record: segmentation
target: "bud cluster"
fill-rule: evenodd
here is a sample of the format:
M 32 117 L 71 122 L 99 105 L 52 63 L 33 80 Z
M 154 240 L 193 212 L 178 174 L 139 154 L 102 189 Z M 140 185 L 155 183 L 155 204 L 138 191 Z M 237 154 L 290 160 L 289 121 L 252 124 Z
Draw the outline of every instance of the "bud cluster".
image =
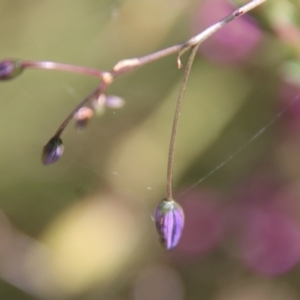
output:
M 120 108 L 124 106 L 124 99 L 120 97 L 113 95 L 106 95 L 102 93 L 97 97 L 93 99 L 91 103 L 91 107 L 85 106 L 81 108 L 75 113 L 73 117 L 75 121 L 75 128 L 79 130 L 80 130 L 84 129 L 87 125 L 89 121 L 95 114 L 96 113 L 97 115 L 101 115 L 105 112 L 105 108 L 109 108 L 116 109 Z

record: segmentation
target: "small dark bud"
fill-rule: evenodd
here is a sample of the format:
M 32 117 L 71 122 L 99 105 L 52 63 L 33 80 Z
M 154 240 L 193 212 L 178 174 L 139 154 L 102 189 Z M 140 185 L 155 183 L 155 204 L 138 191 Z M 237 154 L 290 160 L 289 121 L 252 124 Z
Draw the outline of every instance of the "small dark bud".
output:
M 79 120 L 75 122 L 75 129 L 79 130 L 77 131 L 81 131 L 83 130 L 87 127 L 88 121 L 89 120 Z
M 64 149 L 64 147 L 61 139 L 56 137 L 54 137 L 50 139 L 48 143 L 44 146 L 42 154 L 42 162 L 44 165 L 48 165 L 54 163 L 62 156 Z
M 16 60 L 5 60 L 0 62 L 0 80 L 7 80 L 12 79 L 20 75 L 23 70 L 23 68 L 20 61 Z
M 93 117 L 94 113 L 93 109 L 89 107 L 82 107 L 75 113 L 74 118 L 76 120 L 75 127 L 76 129 L 80 130 L 84 129 L 87 125 L 89 120 Z
M 158 205 L 155 211 L 155 220 L 156 228 L 160 238 L 162 244 L 166 250 L 172 250 L 178 244 L 184 225 L 184 215 L 183 211 L 181 207 L 178 203 L 173 200 L 164 199 Z

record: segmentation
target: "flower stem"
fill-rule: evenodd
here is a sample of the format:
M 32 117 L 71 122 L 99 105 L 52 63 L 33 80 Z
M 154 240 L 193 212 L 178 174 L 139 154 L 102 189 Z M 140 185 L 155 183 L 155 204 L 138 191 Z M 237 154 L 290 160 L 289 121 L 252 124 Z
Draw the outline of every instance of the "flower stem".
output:
M 175 142 L 177 134 L 178 127 L 181 107 L 183 100 L 185 91 L 192 66 L 192 65 L 200 43 L 192 47 L 185 70 L 177 102 L 174 116 L 170 142 L 168 159 L 167 172 L 166 194 L 165 195 L 166 200 L 170 201 L 173 200 L 172 189 L 173 191 L 173 167 L 175 147 Z
M 202 42 L 215 32 L 220 29 L 228 23 L 238 17 L 244 14 L 255 7 L 266 1 L 264 0 L 254 0 L 243 6 L 213 25 L 208 28 L 199 34 L 193 37 L 182 45 L 181 49 L 179 49 L 178 60 L 178 66 L 181 66 L 180 56 L 185 52 L 191 48 L 191 52 L 185 69 L 183 80 L 180 89 L 179 95 L 177 101 L 174 117 L 170 140 L 169 149 L 167 169 L 167 173 L 166 192 L 165 197 L 167 201 L 173 201 L 173 168 L 174 162 L 175 142 L 177 134 L 181 107 L 184 96 L 185 91 L 192 66 L 195 56 L 199 47 Z
M 79 73 L 85 75 L 91 76 L 99 78 L 102 78 L 105 72 L 95 69 L 84 67 L 73 65 L 61 63 L 46 61 L 23 61 L 22 60 L 21 65 L 25 70 L 26 68 L 39 69 L 57 70 L 75 73 Z
M 103 92 L 106 87 L 106 83 L 104 81 L 81 101 L 68 115 L 61 124 L 55 133 L 53 137 L 57 137 L 56 138 L 60 137 L 62 133 L 72 119 L 75 113 L 88 102 L 93 98 L 99 96 Z

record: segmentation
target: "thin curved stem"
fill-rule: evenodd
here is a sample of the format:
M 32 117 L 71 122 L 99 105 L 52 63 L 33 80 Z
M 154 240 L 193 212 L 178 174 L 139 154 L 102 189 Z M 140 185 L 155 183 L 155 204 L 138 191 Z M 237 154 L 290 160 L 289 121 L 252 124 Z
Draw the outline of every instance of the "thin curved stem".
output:
M 102 78 L 105 72 L 95 69 L 84 67 L 73 65 L 61 63 L 46 61 L 21 61 L 20 66 L 25 69 L 27 68 L 34 69 L 40 69 L 57 70 L 69 72 L 74 73 L 78 73 L 99 78 Z
M 191 52 L 185 69 L 183 80 L 180 89 L 179 95 L 177 101 L 174 117 L 169 148 L 168 162 L 167 169 L 167 175 L 166 192 L 165 196 L 166 200 L 171 201 L 173 198 L 173 168 L 174 162 L 175 144 L 177 133 L 181 108 L 187 83 L 194 59 L 199 46 L 202 42 L 215 32 L 231 21 L 240 16 L 244 14 L 250 10 L 266 1 L 264 0 L 254 0 L 243 6 L 213 25 L 208 28 L 199 34 L 193 37 L 185 43 L 182 44 L 179 50 L 178 59 L 178 66 L 181 66 L 180 56 L 185 52 L 191 48 Z
M 73 118 L 74 115 L 78 110 L 92 99 L 96 97 L 100 96 L 100 94 L 104 92 L 105 88 L 107 87 L 107 83 L 104 81 L 99 85 L 78 104 L 68 115 L 61 124 L 55 133 L 53 137 L 60 137 L 60 136 L 69 123 Z
M 165 196 L 166 200 L 171 201 L 173 198 L 172 192 L 173 188 L 173 167 L 175 147 L 175 144 L 177 133 L 181 108 L 188 80 L 193 63 L 196 54 L 200 43 L 199 44 L 192 46 L 191 52 L 189 56 L 187 64 L 185 69 L 183 78 L 179 94 L 177 101 L 174 117 L 169 148 L 168 162 L 167 169 L 167 175 L 166 192 Z

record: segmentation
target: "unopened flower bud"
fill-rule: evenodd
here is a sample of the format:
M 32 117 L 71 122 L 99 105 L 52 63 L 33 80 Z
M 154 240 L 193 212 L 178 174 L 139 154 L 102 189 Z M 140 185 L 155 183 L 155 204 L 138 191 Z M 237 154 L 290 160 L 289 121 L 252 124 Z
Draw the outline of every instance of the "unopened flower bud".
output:
M 106 98 L 105 102 L 105 106 L 109 108 L 117 108 L 115 109 L 121 108 L 123 107 L 125 103 L 124 99 L 118 96 L 112 95 L 107 95 Z
M 98 96 L 99 97 L 94 98 L 91 104 L 94 110 L 98 115 L 102 115 L 104 113 L 105 109 L 106 95 L 103 93 Z
M 173 200 L 163 199 L 158 205 L 155 211 L 155 222 L 157 231 L 160 237 L 161 242 L 164 247 L 168 250 L 172 250 L 178 244 L 184 225 L 184 215 L 183 211 L 181 207 L 178 203 Z
M 42 153 L 42 162 L 44 165 L 48 165 L 54 163 L 62 156 L 64 149 L 63 143 L 61 139 L 57 137 L 54 137 L 49 140 L 49 141 L 44 147 Z
M 18 76 L 23 70 L 23 68 L 20 61 L 16 60 L 4 60 L 0 62 L 0 80 L 7 80 L 12 79 Z
M 93 117 L 94 113 L 93 109 L 89 107 L 82 107 L 75 113 L 74 118 L 76 121 L 75 125 L 76 129 L 82 130 L 83 129 L 87 126 L 89 120 Z

